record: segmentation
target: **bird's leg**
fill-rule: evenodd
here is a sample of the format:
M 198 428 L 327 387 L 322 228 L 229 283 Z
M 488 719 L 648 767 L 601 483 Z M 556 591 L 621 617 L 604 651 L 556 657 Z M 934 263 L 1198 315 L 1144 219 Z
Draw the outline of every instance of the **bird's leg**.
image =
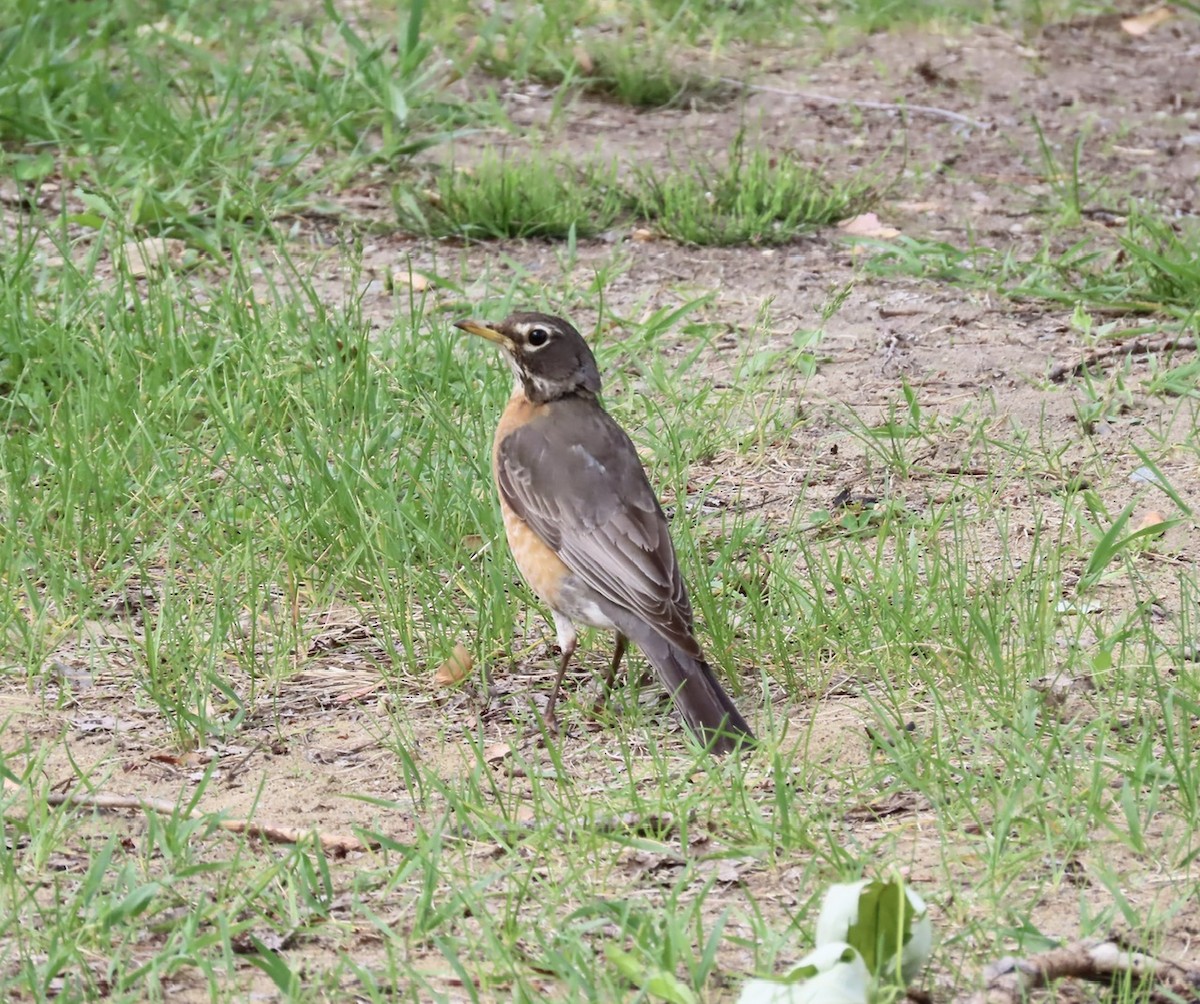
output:
M 601 714 L 605 709 L 607 700 L 615 681 L 622 659 L 627 647 L 628 640 L 624 634 L 617 632 L 612 662 L 602 679 L 601 692 L 593 707 L 593 714 Z
M 570 644 L 562 647 L 562 655 L 558 671 L 551 694 L 544 711 L 543 715 L 547 728 L 552 734 L 556 734 L 558 730 L 555 715 L 555 708 L 568 665 L 576 647 L 576 642 L 573 638 Z
M 553 734 L 557 734 L 557 725 L 555 717 L 555 709 L 569 663 L 577 647 L 577 634 L 572 623 L 556 611 L 552 611 L 556 627 L 561 656 L 561 660 L 550 698 L 547 703 L 543 716 L 548 730 Z

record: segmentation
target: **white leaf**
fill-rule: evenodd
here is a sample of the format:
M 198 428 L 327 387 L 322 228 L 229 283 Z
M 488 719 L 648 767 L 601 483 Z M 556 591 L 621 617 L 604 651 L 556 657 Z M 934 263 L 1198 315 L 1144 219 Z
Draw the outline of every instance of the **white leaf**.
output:
M 857 882 L 834 884 L 826 892 L 816 924 L 815 933 L 815 943 L 818 947 L 832 943 L 843 943 L 848 935 L 850 927 L 857 919 L 860 893 L 869 885 L 871 880 L 864 879 Z
M 911 887 L 905 886 L 908 900 L 914 911 L 910 940 L 904 947 L 901 958 L 902 976 L 906 983 L 911 983 L 917 978 L 927 962 L 932 950 L 933 930 L 929 912 L 923 899 Z
M 818 947 L 843 942 L 858 917 L 860 895 L 874 880 L 861 880 L 853 883 L 836 884 L 830 887 L 826 894 L 816 923 L 815 940 Z M 932 925 L 926 905 L 922 897 L 906 884 L 904 888 L 913 913 L 910 936 L 901 953 L 901 974 L 906 984 L 914 980 L 920 973 L 930 955 L 932 944 Z
M 745 982 L 737 1004 L 869 1004 L 871 978 L 862 959 L 854 949 L 844 942 L 821 945 L 803 958 L 788 973 L 789 982 L 756 979 Z M 813 972 L 813 976 L 797 980 L 796 975 L 807 970 Z

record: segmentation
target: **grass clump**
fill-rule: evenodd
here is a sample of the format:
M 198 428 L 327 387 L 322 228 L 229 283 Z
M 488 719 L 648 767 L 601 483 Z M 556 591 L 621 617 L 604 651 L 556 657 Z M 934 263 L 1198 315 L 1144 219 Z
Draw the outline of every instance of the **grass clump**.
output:
M 1177 229 L 1163 220 L 1139 215 L 1131 220 L 1129 235 L 1121 239 L 1126 258 L 1131 291 L 1137 299 L 1159 304 L 1173 312 L 1185 314 L 1194 324 L 1200 299 L 1200 228 L 1194 227 Z
M 472 40 L 467 51 L 471 65 L 495 77 L 573 87 L 637 107 L 662 107 L 694 100 L 720 100 L 730 88 L 702 64 L 735 42 L 812 31 L 816 21 L 810 11 L 775 0 L 733 5 L 700 0 L 603 4 L 590 0 L 558 0 L 550 3 L 519 1 L 484 12 L 478 5 L 455 1 L 438 7 L 441 25 L 455 24 L 455 32 L 441 32 L 445 46 L 452 52 L 460 45 L 459 32 L 469 24 L 465 32 Z
M 421 234 L 489 239 L 589 237 L 622 223 L 654 226 L 669 238 L 693 245 L 783 245 L 803 234 L 857 212 L 873 200 L 873 189 L 860 181 L 836 182 L 800 161 L 794 153 L 747 148 L 739 134 L 730 150 L 725 168 L 706 162 L 662 172 L 635 168 L 632 183 L 622 185 L 616 164 L 574 164 L 545 155 L 516 159 L 488 152 L 475 168 L 445 170 L 438 175 L 434 189 L 419 196 L 407 191 L 396 195 L 401 224 Z
M 963 250 L 947 243 L 902 237 L 888 244 L 866 266 L 877 275 L 902 274 L 955 283 L 961 287 L 988 289 L 1015 299 L 1033 299 L 1141 314 L 1162 314 L 1194 327 L 1199 317 L 1196 306 L 1200 301 L 1200 233 L 1137 212 L 1131 215 L 1125 234 L 1118 237 L 1118 247 L 1087 236 L 1063 248 L 1056 248 L 1048 241 L 1028 259 L 979 245 Z
M 612 41 L 597 41 L 588 51 L 583 84 L 584 92 L 606 97 L 636 108 L 674 107 L 696 103 L 713 103 L 728 99 L 734 93 L 735 87 L 714 75 L 702 73 L 687 65 L 685 54 L 661 45 L 652 46 L 623 39 Z
M 740 134 L 734 141 L 726 166 L 720 167 L 710 162 L 694 164 L 690 171 L 673 171 L 663 177 L 646 170 L 639 173 L 638 211 L 670 238 L 695 245 L 784 244 L 820 225 L 829 224 L 861 210 L 873 200 L 872 188 L 860 182 L 834 183 L 791 152 L 775 153 L 759 147 L 748 151 Z
M 516 159 L 489 152 L 474 168 L 449 168 L 439 173 L 435 188 L 419 201 L 410 195 L 400 197 L 400 222 L 418 232 L 434 236 L 457 236 L 475 238 L 548 238 L 589 237 L 608 229 L 628 210 L 629 196 L 618 182 L 616 164 L 573 164 L 544 155 Z
M 572 47 L 552 44 L 531 54 L 525 45 L 512 52 L 504 39 L 495 39 L 485 44 L 483 64 L 492 74 L 513 79 L 533 80 L 549 86 L 570 88 L 639 109 L 678 107 L 697 103 L 712 104 L 727 100 L 736 92 L 736 85 L 698 69 L 700 56 L 684 48 L 661 42 L 649 42 L 637 34 L 627 32 L 615 37 L 599 36 Z

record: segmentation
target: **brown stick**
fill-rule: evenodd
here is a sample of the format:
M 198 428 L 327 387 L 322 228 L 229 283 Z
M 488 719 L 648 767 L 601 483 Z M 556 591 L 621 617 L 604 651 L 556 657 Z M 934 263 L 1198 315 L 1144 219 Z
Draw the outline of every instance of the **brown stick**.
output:
M 215 818 L 215 825 L 226 832 L 241 833 L 275 843 L 295 844 L 311 838 L 317 840 L 325 851 L 335 857 L 343 857 L 351 851 L 366 850 L 379 845 L 374 842 L 365 842 L 351 835 L 322 833 L 314 829 L 304 830 L 248 820 Z M 203 819 L 207 814 L 197 809 L 183 812 L 178 804 L 165 799 L 148 798 L 107 793 L 50 793 L 46 799 L 49 805 L 89 806 L 106 809 L 139 809 L 163 815 L 181 814 L 188 819 Z
M 1029 992 L 1043 987 L 1056 979 L 1073 978 L 1108 984 L 1118 977 L 1129 976 L 1139 982 L 1151 982 L 1172 998 L 1153 996 L 1152 1000 L 1200 1000 L 1200 971 L 1187 969 L 1175 962 L 1159 959 L 1134 950 L 1114 939 L 1105 941 L 1091 940 L 1073 943 L 1022 959 L 1006 957 L 987 967 L 985 988 L 967 997 L 956 998 L 957 1004 L 1020 1004 Z
M 1072 362 L 1056 364 L 1049 372 L 1049 381 L 1057 383 L 1062 382 L 1068 377 L 1078 376 L 1095 364 L 1104 362 L 1114 357 L 1144 355 L 1157 352 L 1178 351 L 1194 351 L 1197 347 L 1197 340 L 1193 338 L 1173 338 L 1139 341 L 1108 346 L 1087 354 Z

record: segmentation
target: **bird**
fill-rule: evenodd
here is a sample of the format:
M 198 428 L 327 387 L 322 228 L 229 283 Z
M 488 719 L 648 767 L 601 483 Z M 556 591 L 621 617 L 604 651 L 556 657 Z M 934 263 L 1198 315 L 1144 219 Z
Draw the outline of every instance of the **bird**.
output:
M 493 325 L 474 320 L 455 321 L 456 328 L 499 346 L 514 375 L 514 388 L 494 435 L 492 464 L 506 536 L 516 564 L 526 582 L 551 612 L 562 657 L 543 719 L 549 729 L 556 730 L 555 705 L 578 640 L 577 625 L 616 632 L 613 660 L 604 679 L 604 693 L 613 682 L 629 640 L 638 645 L 693 734 L 712 754 L 724 754 L 755 745 L 753 732 L 708 665 L 695 634 L 693 613 L 664 514 L 630 438 L 600 403 L 601 376 L 593 353 L 580 332 L 565 318 L 522 310 Z

